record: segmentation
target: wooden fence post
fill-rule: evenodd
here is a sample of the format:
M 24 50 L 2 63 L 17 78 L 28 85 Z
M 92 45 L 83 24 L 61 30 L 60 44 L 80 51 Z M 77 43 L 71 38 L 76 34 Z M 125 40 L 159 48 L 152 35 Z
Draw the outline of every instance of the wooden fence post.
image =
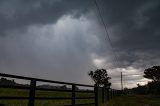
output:
M 98 106 L 98 87 L 96 83 L 94 86 L 95 99 L 95 106 Z
M 114 98 L 114 90 L 112 90 L 112 98 Z
M 110 97 L 109 88 L 107 88 L 107 101 L 109 101 Z
M 36 85 L 36 80 L 35 79 L 31 79 L 30 86 L 29 99 L 28 106 L 34 106 L 35 99 L 35 95 Z
M 105 99 L 104 95 L 105 97 L 104 93 L 105 89 L 103 86 L 102 91 L 102 103 L 104 103 L 104 97 Z
M 75 106 L 75 88 L 76 88 L 74 84 L 72 86 L 72 106 Z
M 112 89 L 110 89 L 110 97 L 112 100 L 113 94 Z

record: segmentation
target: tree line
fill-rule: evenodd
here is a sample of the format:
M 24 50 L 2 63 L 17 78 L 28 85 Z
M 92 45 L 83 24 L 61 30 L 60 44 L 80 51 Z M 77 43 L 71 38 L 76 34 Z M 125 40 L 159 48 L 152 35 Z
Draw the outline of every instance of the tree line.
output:
M 150 79 L 152 81 L 150 81 L 145 85 L 143 85 L 137 84 L 137 87 L 130 89 L 124 89 L 124 92 L 129 92 L 139 94 L 160 94 L 160 66 L 153 66 L 153 67 L 145 69 L 144 72 L 144 78 Z M 97 69 L 94 71 L 89 71 L 88 74 L 98 87 L 101 87 L 110 88 L 111 84 L 110 79 L 112 78 L 110 77 L 109 77 L 107 72 L 106 69 Z M 26 84 L 26 85 L 19 84 L 17 83 L 13 80 L 9 80 L 5 78 L 1 78 L 0 81 L 0 85 L 9 85 L 14 86 L 12 85 L 30 86 Z M 41 85 L 38 87 L 52 88 L 54 87 L 55 89 L 55 86 L 47 85 Z M 61 87 L 56 87 L 59 89 L 69 89 L 65 86 L 67 85 L 65 85 Z
M 153 67 L 145 69 L 144 71 L 144 75 L 143 77 L 151 80 L 152 81 L 148 81 L 148 83 L 144 85 L 137 84 L 137 87 L 130 89 L 124 89 L 124 91 L 128 93 L 129 91 L 129 93 L 142 94 L 150 94 L 159 95 L 160 93 L 160 66 L 153 66 Z
M 18 83 L 14 80 L 10 80 L 6 78 L 1 78 L 0 81 L 0 86 L 19 86 L 28 87 L 31 85 L 27 84 L 20 84 Z M 38 85 L 35 87 L 40 88 L 54 89 L 70 89 L 72 88 L 68 88 L 66 85 L 58 86 L 56 84 L 56 86 L 48 84 L 44 84 L 42 85 Z M 77 88 L 76 86 L 76 90 L 79 90 L 78 86 Z
M 160 93 L 160 66 L 153 66 L 144 70 L 144 74 L 143 77 L 151 80 L 152 81 L 148 81 L 148 83 L 144 85 L 137 84 L 137 87 L 136 87 L 129 89 L 125 88 L 124 91 L 124 93 L 128 93 L 141 94 L 150 94 L 159 95 Z M 111 84 L 111 82 L 109 80 L 112 78 L 110 77 L 109 77 L 107 72 L 106 69 L 98 69 L 94 71 L 90 71 L 88 74 L 95 83 L 96 84 L 98 85 L 96 86 L 102 86 L 108 88 L 110 88 Z

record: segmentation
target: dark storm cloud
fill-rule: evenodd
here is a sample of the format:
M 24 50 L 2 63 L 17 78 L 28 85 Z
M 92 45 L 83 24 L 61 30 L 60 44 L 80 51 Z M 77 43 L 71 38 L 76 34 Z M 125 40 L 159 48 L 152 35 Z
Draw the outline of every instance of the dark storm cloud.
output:
M 137 62 L 142 59 L 141 63 L 139 64 L 146 64 L 145 60 L 146 61 L 151 61 L 157 58 L 159 58 L 160 54 L 159 55 L 160 47 L 160 30 L 159 32 L 160 26 L 160 20 L 159 22 L 160 16 L 160 1 L 156 0 L 153 1 L 149 0 L 135 0 L 133 1 L 129 0 L 119 1 L 111 0 L 105 1 L 101 0 L 98 5 L 101 5 L 101 10 L 104 17 L 105 22 L 108 26 L 109 31 L 111 39 L 113 43 L 114 48 L 117 53 L 117 57 L 119 58 L 120 62 L 119 62 L 121 66 L 125 66 L 124 61 L 129 66 L 136 62 Z
M 1 34 L 0 35 L 2 35 L 5 31 L 14 29 L 19 28 L 25 27 L 27 26 L 36 24 L 41 25 L 52 23 L 56 22 L 58 19 L 64 15 L 71 14 L 75 14 L 72 16 L 76 17 L 78 17 L 82 14 L 85 14 L 86 10 L 87 11 L 89 3 L 91 0 L 84 1 L 80 0 L 76 0 L 76 2 L 74 2 L 74 0 L 65 1 L 67 0 L 52 0 L 54 1 L 48 0 L 25 0 L 11 0 L 13 1 L 7 0 L 1 0 L 0 3 L 0 17 L 1 23 L 0 30 Z
M 64 0 L 28 0 L 30 1 L 22 0 L 5 0 L 0 2 L 0 36 L 0 71 L 4 73 L 15 74 L 36 77 L 45 78 L 55 80 L 67 81 L 74 82 L 88 83 L 88 79 L 87 72 L 95 68 L 90 55 L 95 51 L 97 45 L 101 45 L 98 39 L 95 35 L 92 35 L 92 32 L 87 30 L 95 30 L 97 28 L 90 29 L 91 25 L 85 17 L 83 20 L 83 16 L 89 11 L 88 6 L 89 0 L 85 1 L 80 0 L 76 0 L 76 2 L 73 0 L 68 1 Z M 91 45 L 91 49 L 87 48 Z M 93 23 L 94 27 L 95 25 L 94 21 Z M 96 31 L 93 33 L 96 34 Z M 92 39 L 92 41 L 89 40 Z
M 103 26 L 100 22 L 97 10 L 93 0 L 0 0 L 0 62 L 1 72 L 19 74 L 28 76 L 41 77 L 56 80 L 81 82 L 84 83 L 90 83 L 87 74 L 88 70 L 93 70 L 97 67 L 110 69 L 111 76 L 116 75 L 113 79 L 118 79 L 119 77 L 117 72 L 122 71 L 127 74 L 132 72 L 134 74 L 140 72 L 145 68 L 159 63 L 160 49 L 159 44 L 160 36 L 160 11 L 160 0 L 118 0 L 97 0 L 101 12 L 105 22 L 107 25 L 112 44 L 118 59 L 118 65 L 114 63 L 114 56 L 108 40 L 106 40 L 105 32 Z M 136 77 L 131 75 L 130 78 L 126 78 L 125 81 L 142 80 L 142 77 Z M 113 87 L 118 88 L 117 84 Z M 118 83 L 116 80 L 114 83 Z
M 117 58 L 115 67 L 122 67 L 118 70 L 114 69 L 110 71 L 115 71 L 119 72 L 121 71 L 125 73 L 124 69 L 127 69 L 129 73 L 136 74 L 140 72 L 144 73 L 143 72 L 144 69 L 152 66 L 153 65 L 158 65 L 160 64 L 159 59 L 160 61 L 160 46 L 159 48 L 160 42 L 160 30 L 159 32 L 160 26 L 160 20 L 159 22 L 160 16 L 160 1 L 156 0 L 153 1 L 149 0 L 125 0 L 121 1 L 111 0 L 104 1 L 106 0 L 99 0 L 99 4 L 101 12 L 108 29 L 109 34 L 111 39 L 111 43 L 113 44 L 113 49 L 115 50 Z M 131 75 L 129 80 L 128 77 L 124 80 L 129 82 L 133 80 L 133 79 L 137 80 L 137 78 Z M 111 72 L 111 76 L 115 74 L 117 73 Z M 114 75 L 113 78 L 118 79 L 117 74 L 115 78 Z M 133 70 L 127 67 L 133 67 L 134 72 Z M 141 78 L 143 79 L 142 75 Z M 118 85 L 113 85 L 116 86 Z

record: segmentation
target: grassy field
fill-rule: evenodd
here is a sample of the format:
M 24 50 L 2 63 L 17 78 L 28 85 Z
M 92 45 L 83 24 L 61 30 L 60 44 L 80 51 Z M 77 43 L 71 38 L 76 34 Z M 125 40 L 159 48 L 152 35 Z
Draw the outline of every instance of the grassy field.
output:
M 157 97 L 152 96 L 148 96 L 136 95 L 132 95 L 128 96 L 123 96 L 117 97 L 111 100 L 107 103 L 101 106 L 160 106 L 160 98 L 156 96 Z
M 116 97 L 111 100 L 107 103 L 101 106 L 160 106 L 160 97 L 149 96 L 131 95 L 125 95 L 127 96 L 122 96 Z M 28 97 L 29 95 L 29 91 L 27 90 L 9 89 L 0 88 L 0 96 L 11 96 L 24 97 Z M 63 105 L 67 105 L 71 104 L 71 100 L 36 100 L 35 102 L 35 106 L 54 106 Z M 66 92 L 48 91 L 36 91 L 36 97 L 71 97 L 71 93 Z M 6 106 L 27 106 L 28 102 L 28 100 L 0 100 L 0 104 L 4 104 Z M 94 99 L 79 99 L 81 100 L 76 100 L 76 104 L 93 103 L 94 101 Z M 94 96 L 94 93 L 76 93 L 76 97 L 89 97 Z M 99 95 L 99 100 L 101 103 L 101 95 Z
M 28 97 L 29 95 L 29 91 L 27 90 L 9 89 L 0 88 L 0 96 L 9 96 L 24 97 Z M 71 100 L 36 100 L 35 102 L 35 106 L 54 106 L 63 105 L 67 105 L 71 104 Z M 71 97 L 71 93 L 69 92 L 65 92 L 49 91 L 36 91 L 36 97 Z M 6 106 L 27 106 L 28 102 L 28 100 L 0 100 L 0 104 L 4 104 Z M 76 100 L 76 104 L 89 103 L 93 103 L 94 101 L 94 99 L 82 99 L 80 100 Z M 89 97 L 94 96 L 94 93 L 76 93 L 76 97 Z

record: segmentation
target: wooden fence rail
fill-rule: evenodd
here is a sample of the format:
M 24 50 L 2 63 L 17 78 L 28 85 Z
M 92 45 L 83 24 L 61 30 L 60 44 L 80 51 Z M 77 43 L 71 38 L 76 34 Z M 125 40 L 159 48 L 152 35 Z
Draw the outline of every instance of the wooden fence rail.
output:
M 21 89 L 28 89 L 29 91 L 29 97 L 22 97 L 4 96 L 0 96 L 0 100 L 17 100 L 15 99 L 22 100 L 20 99 L 28 100 L 28 106 L 35 106 L 35 100 L 72 100 L 71 105 L 64 105 L 67 106 L 76 106 L 87 105 L 91 105 L 98 106 L 99 102 L 99 96 L 100 90 L 99 90 L 100 88 L 102 93 L 101 96 L 102 100 L 101 103 L 103 103 L 108 100 L 109 100 L 115 96 L 119 95 L 122 92 L 115 90 L 109 89 L 102 87 L 98 87 L 96 84 L 94 85 L 79 84 L 73 83 L 64 82 L 48 80 L 35 78 L 21 76 L 13 75 L 8 74 L 0 73 L 0 77 L 20 79 L 26 80 L 30 81 L 30 85 L 28 86 L 22 86 L 16 85 L 12 86 L 6 85 L 1 85 L 0 83 L 0 88 L 4 88 Z M 52 91 L 65 92 L 69 92 L 73 95 L 70 97 L 35 97 L 35 94 L 36 90 L 47 91 Z M 36 86 L 37 82 L 45 82 L 50 83 L 61 84 L 70 85 L 71 87 L 71 89 L 59 89 L 41 88 Z M 93 99 L 94 102 L 93 103 L 77 104 L 76 105 L 76 100 L 79 99 Z M 76 97 L 76 92 L 87 93 L 94 93 L 94 96 L 88 97 Z M 76 87 L 78 86 L 85 87 L 89 87 L 95 89 L 93 90 L 77 90 Z

